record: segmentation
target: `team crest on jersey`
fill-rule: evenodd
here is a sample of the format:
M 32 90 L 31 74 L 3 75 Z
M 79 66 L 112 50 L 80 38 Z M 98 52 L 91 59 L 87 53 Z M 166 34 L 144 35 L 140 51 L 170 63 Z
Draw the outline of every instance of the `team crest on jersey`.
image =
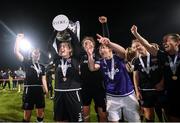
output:
M 68 68 L 71 67 L 71 64 L 68 64 L 67 66 Z M 62 67 L 60 63 L 58 66 L 60 69 Z
M 116 73 L 120 72 L 119 71 L 119 69 L 117 68 L 115 68 L 115 74 L 114 75 L 116 75 Z M 105 72 L 105 73 L 107 76 L 109 72 Z
M 88 63 L 88 60 L 84 60 L 83 63 Z
M 156 71 L 154 70 L 158 69 L 158 65 L 154 65 L 149 68 L 149 69 L 153 71 Z M 144 72 L 146 71 L 142 68 L 141 71 Z
M 108 67 L 104 66 L 103 65 L 103 69 L 106 69 Z

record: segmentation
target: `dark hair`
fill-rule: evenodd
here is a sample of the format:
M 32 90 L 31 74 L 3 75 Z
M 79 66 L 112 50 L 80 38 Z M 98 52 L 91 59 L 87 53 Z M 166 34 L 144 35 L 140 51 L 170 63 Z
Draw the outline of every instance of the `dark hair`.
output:
M 100 44 L 99 47 L 99 48 L 103 46 L 105 46 L 111 49 L 112 48 L 108 45 L 104 44 Z
M 177 42 L 180 41 L 180 35 L 176 33 L 168 33 L 170 34 L 166 34 L 163 38 L 163 42 L 166 42 L 169 36 L 173 41 Z
M 61 42 L 66 41 L 71 41 L 71 39 L 72 39 L 70 34 L 66 29 L 65 31 L 59 32 L 57 33 L 56 37 L 57 41 Z
M 58 50 L 60 48 L 60 44 L 65 43 L 67 43 L 69 48 L 72 49 L 72 46 L 70 42 L 68 41 L 62 41 L 58 43 Z
M 74 49 L 72 48 L 71 41 L 72 40 L 70 33 L 68 30 L 64 30 L 65 31 L 57 32 L 57 34 L 56 34 L 56 44 L 57 44 L 57 49 L 59 50 L 60 47 L 60 44 L 62 44 L 62 43 L 67 43 L 68 44 L 68 46 L 70 49 Z M 58 51 L 59 52 L 59 51 Z

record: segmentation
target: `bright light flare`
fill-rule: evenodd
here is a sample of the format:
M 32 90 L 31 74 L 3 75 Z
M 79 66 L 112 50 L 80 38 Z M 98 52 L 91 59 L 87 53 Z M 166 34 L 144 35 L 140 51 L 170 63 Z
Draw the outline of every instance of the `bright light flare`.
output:
M 32 47 L 29 41 L 27 41 L 29 40 L 25 38 L 21 40 L 20 43 L 20 49 L 24 51 L 28 51 L 31 50 Z
M 51 57 L 51 53 L 48 54 L 49 59 L 51 59 L 52 55 Z

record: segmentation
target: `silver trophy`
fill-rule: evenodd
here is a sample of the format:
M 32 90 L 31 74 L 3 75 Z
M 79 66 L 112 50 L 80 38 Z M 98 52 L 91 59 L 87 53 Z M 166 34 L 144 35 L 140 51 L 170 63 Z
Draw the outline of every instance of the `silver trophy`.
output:
M 57 50 L 57 46 L 56 39 L 60 41 L 64 39 L 68 41 L 72 40 L 71 39 L 70 35 L 67 31 L 67 29 L 71 30 L 77 37 L 80 42 L 80 22 L 78 21 L 74 22 L 70 20 L 69 20 L 67 16 L 61 14 L 61 15 L 56 16 L 53 20 L 52 25 L 55 30 L 58 31 L 56 35 L 56 38 L 54 39 L 53 46 L 56 51 L 57 52 L 58 52 Z

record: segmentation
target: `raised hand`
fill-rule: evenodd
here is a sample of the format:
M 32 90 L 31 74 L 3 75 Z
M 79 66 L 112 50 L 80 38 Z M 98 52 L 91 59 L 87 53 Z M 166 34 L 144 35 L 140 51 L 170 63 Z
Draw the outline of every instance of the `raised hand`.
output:
M 23 33 L 19 33 L 18 35 L 17 33 L 17 37 L 24 37 L 24 34 Z
M 137 32 L 137 26 L 133 25 L 131 28 L 131 30 L 132 34 L 136 34 Z
M 20 51 L 20 43 L 24 37 L 24 34 L 21 33 L 17 35 L 14 49 L 14 52 L 17 58 L 22 62 L 24 59 L 24 58 Z
M 90 56 L 94 53 L 93 52 L 94 49 L 90 47 L 86 47 L 85 50 L 88 56 Z
M 18 35 L 17 33 L 17 39 L 23 39 L 24 38 L 24 34 L 23 33 L 19 33 Z
M 99 22 L 103 24 L 103 23 L 107 23 L 107 17 L 103 16 L 100 16 L 99 18 Z
M 109 45 L 110 41 L 108 38 L 104 37 L 100 36 L 102 35 L 97 34 L 97 38 L 98 42 L 105 45 Z

